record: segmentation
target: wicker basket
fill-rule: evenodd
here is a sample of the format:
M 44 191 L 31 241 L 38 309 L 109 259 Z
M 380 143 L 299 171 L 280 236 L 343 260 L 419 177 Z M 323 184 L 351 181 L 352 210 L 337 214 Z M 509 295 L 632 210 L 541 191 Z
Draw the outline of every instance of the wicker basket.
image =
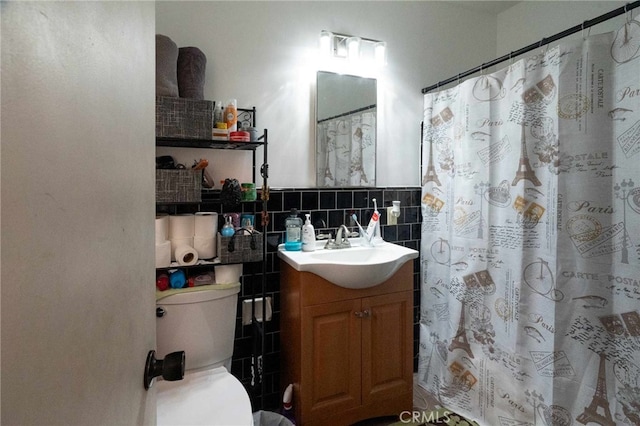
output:
M 201 170 L 195 171 L 187 169 L 180 170 L 166 169 L 156 169 L 156 203 L 196 203 L 201 202 L 202 174 Z
M 263 234 L 257 231 L 245 228 L 241 228 L 236 231 L 234 235 L 230 237 L 225 237 L 218 233 L 217 238 L 217 246 L 218 258 L 221 263 L 232 263 L 255 262 L 263 260 Z
M 215 102 L 204 100 L 197 100 L 185 98 L 167 97 L 156 97 L 156 137 L 165 138 L 192 139 L 199 139 L 212 140 L 214 106 Z

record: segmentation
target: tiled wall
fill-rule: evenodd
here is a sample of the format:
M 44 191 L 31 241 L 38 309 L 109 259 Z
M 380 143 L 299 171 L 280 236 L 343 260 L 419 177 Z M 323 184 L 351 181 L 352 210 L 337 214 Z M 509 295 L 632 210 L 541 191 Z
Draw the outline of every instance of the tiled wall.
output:
M 282 242 L 285 220 L 292 208 L 297 208 L 302 218 L 304 213 L 309 213 L 317 232 L 335 232 L 336 228 L 343 224 L 352 227 L 349 218 L 354 212 L 363 226 L 367 224 L 373 210 L 372 198 L 376 198 L 381 215 L 381 231 L 385 240 L 419 250 L 420 230 L 420 188 L 408 188 L 336 189 L 289 189 L 271 190 L 268 205 L 270 220 L 267 231 L 267 240 L 269 244 L 266 269 L 266 292 L 273 300 L 273 319 L 265 324 L 265 355 L 263 362 L 264 395 L 260 398 L 255 391 L 250 393 L 254 400 L 254 407 L 272 410 L 280 408 L 282 395 L 279 381 L 280 367 L 280 266 L 276 251 L 277 244 Z M 250 297 L 253 290 L 260 291 L 262 280 L 260 265 L 251 264 L 244 267 L 242 292 L 240 296 L 232 369 L 232 373 L 242 381 L 248 389 L 252 389 L 252 357 L 254 341 L 252 337 L 252 326 L 243 326 L 241 322 L 241 301 Z M 415 259 L 414 267 L 414 370 L 417 370 L 419 304 L 419 259 Z M 386 208 L 394 200 L 401 200 L 401 214 L 396 225 L 387 225 Z M 353 230 L 357 232 L 357 227 L 353 226 Z

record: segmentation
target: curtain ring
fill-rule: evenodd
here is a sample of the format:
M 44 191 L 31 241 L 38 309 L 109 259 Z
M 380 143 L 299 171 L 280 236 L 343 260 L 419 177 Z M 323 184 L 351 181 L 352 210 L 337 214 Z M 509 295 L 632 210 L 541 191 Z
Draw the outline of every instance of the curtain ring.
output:
M 545 45 L 545 42 L 546 38 L 542 38 L 539 43 L 539 45 L 538 47 L 540 48 L 541 52 L 540 52 L 543 56 L 546 55 L 548 47 L 548 43 L 547 45 L 547 49 L 542 50 L 544 49 L 541 48 Z

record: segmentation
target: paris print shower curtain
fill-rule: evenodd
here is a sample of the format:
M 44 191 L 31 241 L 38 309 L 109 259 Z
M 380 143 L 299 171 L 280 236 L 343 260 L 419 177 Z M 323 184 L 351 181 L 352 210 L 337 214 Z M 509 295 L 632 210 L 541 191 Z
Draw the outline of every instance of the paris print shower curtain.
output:
M 518 61 L 501 70 L 470 79 L 453 88 L 424 96 L 421 270 L 421 300 L 419 382 L 437 405 L 489 426 L 598 424 L 605 425 L 640 424 L 640 52 L 640 22 L 630 19 L 619 31 L 561 43 Z

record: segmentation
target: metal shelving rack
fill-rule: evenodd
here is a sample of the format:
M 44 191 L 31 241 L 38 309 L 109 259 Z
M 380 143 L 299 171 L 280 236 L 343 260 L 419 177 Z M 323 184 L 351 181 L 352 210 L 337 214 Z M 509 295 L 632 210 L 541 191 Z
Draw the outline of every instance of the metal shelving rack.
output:
M 259 172 L 262 182 L 259 198 L 254 204 L 253 211 L 256 216 L 256 228 L 258 223 L 257 206 L 261 206 L 260 217 L 260 224 L 263 234 L 263 256 L 260 265 L 259 271 L 252 270 L 250 276 L 260 275 L 260 288 L 256 291 L 256 286 L 252 285 L 251 298 L 252 302 L 252 381 L 249 388 L 254 411 L 264 409 L 264 399 L 265 389 L 262 365 L 265 353 L 265 326 L 264 321 L 258 321 L 256 317 L 255 300 L 260 296 L 262 300 L 262 314 L 266 313 L 266 273 L 267 251 L 267 228 L 270 220 L 268 210 L 269 191 L 268 182 L 268 130 L 264 128 L 264 133 L 254 142 L 235 142 L 201 139 L 192 139 L 161 137 L 156 137 L 156 146 L 186 148 L 199 148 L 244 151 L 252 151 L 252 168 L 253 182 L 257 184 Z M 254 128 L 256 121 L 256 107 L 249 109 L 238 108 L 238 127 L 241 128 L 244 123 Z M 219 199 L 220 190 L 202 189 L 203 198 L 201 203 L 189 203 L 190 204 L 200 204 L 203 202 Z M 222 264 L 214 261 L 182 268 L 195 268 Z M 257 149 L 263 147 L 262 163 L 258 169 Z M 178 204 L 185 203 L 172 203 L 173 207 Z M 158 269 L 169 269 L 173 267 Z

